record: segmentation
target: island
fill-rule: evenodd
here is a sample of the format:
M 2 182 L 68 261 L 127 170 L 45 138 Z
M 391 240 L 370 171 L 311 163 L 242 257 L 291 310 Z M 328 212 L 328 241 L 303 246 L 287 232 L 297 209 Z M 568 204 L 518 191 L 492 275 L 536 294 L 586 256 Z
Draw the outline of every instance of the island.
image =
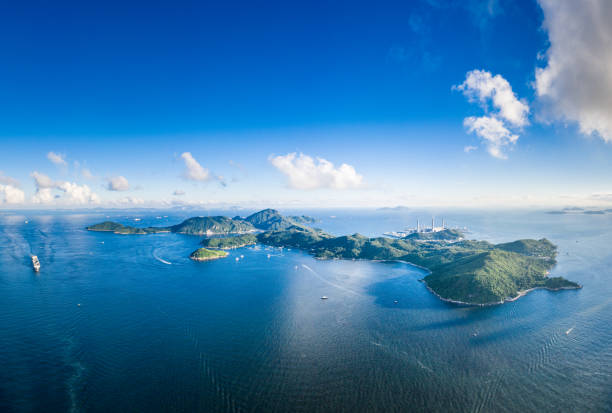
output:
M 206 261 L 218 259 L 223 258 L 228 256 L 228 252 L 220 250 L 216 250 L 204 248 L 199 248 L 190 255 L 190 259 L 197 261 Z
M 277 210 L 267 209 L 244 218 L 210 217 L 191 218 L 178 225 L 164 228 L 134 228 L 107 222 L 88 227 L 91 231 L 111 231 L 120 234 L 131 228 L 131 233 L 146 234 L 160 232 L 174 232 L 201 235 L 204 228 L 209 236 L 202 243 L 203 247 L 192 254 L 192 258 L 202 256 L 206 259 L 220 258 L 228 254 L 224 250 L 258 244 L 270 246 L 300 249 L 319 259 L 350 259 L 405 262 L 422 268 L 428 272 L 422 280 L 425 286 L 440 299 L 456 304 L 475 305 L 492 305 L 512 301 L 535 289 L 561 290 L 582 288 L 579 284 L 560 277 L 548 277 L 550 270 L 556 265 L 557 247 L 547 239 L 524 239 L 507 243 L 493 244 L 486 241 L 467 240 L 461 230 L 447 229 L 433 233 L 413 233 L 400 239 L 384 237 L 367 237 L 359 234 L 335 236 L 318 229 L 309 227 L 304 223 L 315 221 L 282 216 Z M 213 231 L 225 235 L 209 237 Z M 212 258 L 206 258 L 213 255 L 222 255 Z
M 169 232 L 193 235 L 204 235 L 209 236 L 235 234 L 246 234 L 260 231 L 283 230 L 294 227 L 302 227 L 307 224 L 315 222 L 314 218 L 304 216 L 284 217 L 274 209 L 265 209 L 244 218 L 238 216 L 233 218 L 222 216 L 193 217 L 185 220 L 179 224 L 167 227 L 147 227 L 143 228 L 124 225 L 116 222 L 108 221 L 86 227 L 90 231 L 103 231 L 121 234 L 133 234 L 142 235 Z

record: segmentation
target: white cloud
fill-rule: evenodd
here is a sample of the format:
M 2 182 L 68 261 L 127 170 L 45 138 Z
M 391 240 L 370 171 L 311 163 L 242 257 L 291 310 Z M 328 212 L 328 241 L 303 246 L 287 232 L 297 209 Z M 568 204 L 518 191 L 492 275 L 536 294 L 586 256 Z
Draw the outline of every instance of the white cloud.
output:
M 107 188 L 110 191 L 125 191 L 129 190 L 129 183 L 127 179 L 123 176 L 116 176 L 108 179 L 108 183 Z
M 474 146 L 469 145 L 464 147 L 464 151 L 465 153 L 469 153 L 476 150 L 477 148 L 478 147 Z M 465 119 L 464 122 L 465 124 Z
M 94 176 L 88 168 L 83 168 L 81 171 L 82 176 L 86 179 L 91 180 L 95 178 Z
M 535 86 L 538 97 L 545 109 L 545 117 L 550 120 L 559 120 L 577 122 L 580 132 L 586 135 L 598 135 L 606 141 L 612 142 L 612 48 L 610 44 L 612 37 L 612 2 L 608 0 L 592 0 L 584 2 L 578 1 L 538 0 L 544 14 L 544 28 L 548 33 L 550 46 L 545 55 L 546 67 L 536 69 L 536 77 Z
M 184 161 L 186 168 L 184 175 L 185 179 L 197 181 L 207 181 L 213 178 L 212 177 L 208 169 L 202 167 L 192 155 L 190 152 L 185 152 L 181 154 L 181 157 Z
M 37 189 L 47 189 L 52 188 L 56 185 L 55 184 L 47 175 L 35 171 L 30 174 L 34 178 Z
M 316 160 L 309 156 L 302 154 L 290 153 L 283 156 L 270 156 L 269 160 L 277 169 L 288 177 L 290 186 L 297 189 L 315 189 L 322 188 L 343 189 L 358 188 L 363 185 L 363 177 L 357 173 L 353 166 L 346 164 L 342 164 L 336 168 L 334 164 L 322 158 L 316 158 Z
M 19 204 L 24 202 L 25 198 L 24 191 L 12 185 L 8 185 L 0 184 L 0 203 L 9 204 Z
M 173 192 L 174 197 L 175 196 L 180 196 L 185 195 L 185 191 L 178 189 Z
M 19 181 L 11 177 L 6 175 L 1 171 L 0 172 L 0 184 L 10 185 L 11 186 L 15 187 L 19 187 Z
M 469 133 L 474 133 L 485 141 L 488 151 L 492 156 L 502 159 L 508 158 L 504 153 L 504 147 L 515 144 L 519 137 L 517 133 L 510 130 L 517 130 L 529 124 L 528 116 L 529 112 L 529 105 L 517 98 L 507 80 L 500 75 L 493 76 L 490 72 L 482 70 L 472 70 L 467 73 L 465 81 L 461 84 L 453 87 L 454 90 L 459 90 L 472 102 L 479 102 L 487 115 L 479 117 L 465 117 L 463 124 Z M 467 147 L 463 150 L 467 153 L 476 148 Z
M 31 175 L 34 179 L 36 188 L 36 192 L 31 201 L 36 204 L 49 204 L 55 202 L 72 205 L 75 204 L 96 204 L 101 201 L 97 194 L 93 193 L 87 185 L 80 185 L 73 183 L 62 181 L 55 182 L 45 174 L 34 171 Z M 54 195 L 53 190 L 63 191 L 63 195 L 60 194 Z
M 469 117 L 464 119 L 464 125 L 468 131 L 468 132 L 473 133 L 485 140 L 488 152 L 493 156 L 497 158 L 504 159 L 507 157 L 502 151 L 503 147 L 513 144 L 518 140 L 518 135 L 511 133 L 504 125 L 502 121 L 494 117 L 484 116 L 480 117 Z
M 57 188 L 66 194 L 61 198 L 62 202 L 70 204 L 96 204 L 100 203 L 100 199 L 97 194 L 93 193 L 90 188 L 86 185 L 79 185 L 75 183 L 65 182 L 61 182 L 57 184 Z
M 50 151 L 52 152 L 48 152 L 47 157 L 50 161 L 56 165 L 61 166 L 66 166 L 67 164 L 65 160 L 65 155 L 57 153 Z
M 489 72 L 482 70 L 472 70 L 466 74 L 466 79 L 461 85 L 455 86 L 455 89 L 462 91 L 466 97 L 472 101 L 478 101 L 486 108 L 490 104 L 499 111 L 497 116 L 503 119 L 515 127 L 522 127 L 528 125 L 528 120 L 529 106 L 524 102 L 519 100 L 514 93 L 508 81 L 498 74 L 494 76 Z

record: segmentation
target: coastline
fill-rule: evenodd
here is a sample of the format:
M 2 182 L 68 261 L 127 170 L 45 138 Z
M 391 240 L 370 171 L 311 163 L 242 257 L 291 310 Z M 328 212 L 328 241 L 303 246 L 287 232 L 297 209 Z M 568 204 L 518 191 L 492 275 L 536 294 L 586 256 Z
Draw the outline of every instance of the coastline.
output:
M 473 303 L 456 300 L 445 298 L 440 295 L 431 288 L 424 279 L 418 280 L 425 285 L 427 289 L 441 300 L 445 302 L 463 306 L 475 306 L 484 307 L 500 305 L 509 302 L 513 302 L 526 295 L 530 292 L 541 289 L 550 291 L 575 290 L 583 288 L 580 284 L 578 287 L 567 287 L 551 288 L 543 286 L 534 287 L 526 290 L 520 290 L 515 297 L 510 297 L 499 301 L 486 303 Z
M 423 278 L 417 281 L 422 282 L 429 291 L 442 301 L 460 306 L 473 306 L 484 307 L 500 305 L 509 302 L 515 301 L 532 291 L 540 289 L 551 291 L 574 290 L 583 288 L 582 284 L 577 287 L 567 287 L 551 288 L 543 286 L 534 287 L 526 290 L 520 290 L 515 297 L 511 297 L 498 301 L 486 303 L 476 303 L 461 301 L 443 297 L 431 288 Z M 389 260 L 352 259 L 353 261 L 384 262 L 396 262 L 409 265 L 425 271 L 427 275 L 432 274 L 431 270 L 425 267 L 406 261 L 397 259 Z M 321 260 L 349 260 L 345 258 L 327 258 L 314 256 L 313 258 Z

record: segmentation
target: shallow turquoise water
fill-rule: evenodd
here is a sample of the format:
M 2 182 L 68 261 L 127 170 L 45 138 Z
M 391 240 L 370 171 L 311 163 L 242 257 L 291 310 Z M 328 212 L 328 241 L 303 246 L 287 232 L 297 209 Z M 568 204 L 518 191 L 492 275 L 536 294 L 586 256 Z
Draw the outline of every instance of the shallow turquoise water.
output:
M 563 216 L 538 213 L 489 212 L 482 214 L 455 212 L 446 215 L 451 224 L 470 226 L 471 236 L 500 242 L 523 237 L 547 237 L 559 245 L 559 264 L 552 272 L 584 284 L 583 290 L 554 293 L 538 290 L 515 302 L 488 308 L 457 307 L 440 302 L 417 281 L 424 273 L 406 264 L 353 261 L 318 261 L 301 252 L 245 248 L 233 251 L 228 259 L 196 264 L 186 257 L 196 248 L 200 238 L 173 234 L 126 236 L 83 231 L 84 226 L 106 219 L 102 214 L 0 214 L 0 411 L 406 411 L 543 412 L 612 411 L 612 216 Z M 414 213 L 317 211 L 321 227 L 336 233 L 360 232 L 375 235 L 413 223 Z M 155 214 L 142 216 L 141 224 L 181 221 L 183 215 L 157 220 Z M 38 254 L 43 268 L 38 276 L 32 272 L 29 253 Z M 127 223 L 134 218 L 123 213 L 116 218 Z

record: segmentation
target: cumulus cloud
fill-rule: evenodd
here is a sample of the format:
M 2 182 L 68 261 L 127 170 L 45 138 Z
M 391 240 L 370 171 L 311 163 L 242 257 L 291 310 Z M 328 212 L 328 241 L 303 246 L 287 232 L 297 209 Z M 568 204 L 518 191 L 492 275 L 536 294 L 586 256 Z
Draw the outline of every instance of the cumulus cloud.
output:
M 6 175 L 1 171 L 0 172 L 0 184 L 10 185 L 11 186 L 15 187 L 19 187 L 19 181 L 11 177 Z
M 469 153 L 477 149 L 477 148 L 478 147 L 469 145 L 464 147 L 464 151 L 465 153 Z M 465 119 L 464 122 L 465 124 Z
M 60 198 L 62 201 L 69 204 L 96 204 L 100 202 L 100 199 L 97 194 L 93 193 L 90 188 L 86 185 L 79 185 L 75 183 L 67 182 L 59 182 L 56 188 L 61 191 L 62 191 L 66 194 Z
M 173 192 L 174 197 L 175 196 L 180 196 L 185 195 L 185 191 L 178 189 Z
M 528 125 L 528 120 L 529 106 L 524 102 L 519 100 L 514 93 L 508 81 L 498 74 L 494 76 L 489 72 L 482 70 L 473 70 L 467 73 L 465 81 L 461 85 L 455 86 L 455 89 L 463 92 L 466 97 L 472 101 L 477 101 L 481 103 L 485 109 L 490 105 L 498 111 L 497 116 L 508 122 L 513 126 L 522 127 Z
M 108 179 L 108 183 L 107 188 L 110 191 L 125 191 L 129 190 L 129 183 L 127 179 L 123 176 L 116 176 Z
M 48 189 L 52 188 L 56 185 L 52 179 L 46 175 L 35 171 L 30 174 L 34 178 L 37 189 Z
M 9 184 L 5 185 L 0 183 L 0 204 L 19 204 L 24 202 L 25 196 L 24 191 L 14 186 Z
M 500 75 L 493 76 L 490 72 L 482 70 L 472 70 L 466 74 L 466 79 L 461 85 L 453 86 L 454 90 L 460 91 L 472 102 L 478 102 L 486 113 L 485 116 L 464 118 L 464 126 L 470 133 L 474 133 L 485 141 L 489 154 L 498 158 L 506 158 L 503 148 L 512 145 L 518 140 L 519 136 L 516 132 L 512 132 L 510 129 L 519 130 L 528 124 L 529 106 L 523 101 L 518 99 L 507 80 Z
M 560 120 L 578 123 L 580 132 L 586 135 L 596 135 L 608 142 L 612 142 L 612 49 L 610 45 L 612 37 L 612 4 L 609 0 L 592 0 L 585 2 L 566 0 L 538 0 L 544 14 L 544 28 L 548 34 L 550 46 L 545 55 L 546 65 L 542 68 L 537 68 L 535 84 L 537 95 L 545 110 L 545 117 L 549 120 Z
M 100 202 L 98 195 L 92 192 L 90 188 L 86 185 L 79 185 L 76 183 L 61 181 L 54 182 L 51 178 L 44 174 L 34 171 L 31 175 L 34 179 L 36 188 L 36 192 L 31 201 L 36 204 L 48 204 L 52 203 L 56 200 L 61 203 L 70 204 L 96 204 Z M 63 193 L 54 196 L 53 189 Z
M 211 174 L 210 174 L 209 170 L 201 166 L 201 164 L 194 158 L 190 152 L 185 152 L 180 155 L 183 160 L 186 168 L 183 175 L 185 179 L 189 180 L 198 181 L 207 181 L 213 178 Z
M 362 175 L 358 174 L 353 166 L 346 164 L 342 164 L 336 168 L 334 164 L 323 158 L 316 158 L 316 160 L 309 156 L 302 154 L 290 153 L 286 155 L 272 156 L 269 157 L 269 162 L 282 173 L 288 177 L 290 187 L 298 189 L 304 189 L 308 190 L 322 188 L 343 189 L 358 188 L 363 186 L 363 179 Z
M 47 158 L 53 163 L 58 166 L 66 166 L 67 164 L 65 160 L 65 155 L 57 153 L 51 151 L 47 153 Z
M 503 152 L 503 147 L 513 144 L 518 140 L 518 135 L 511 133 L 504 125 L 502 121 L 494 117 L 484 116 L 480 117 L 469 117 L 464 119 L 464 125 L 468 131 L 468 132 L 473 133 L 485 140 L 488 152 L 493 156 L 497 158 L 504 159 L 507 157 Z M 469 150 L 464 151 L 469 152 Z

